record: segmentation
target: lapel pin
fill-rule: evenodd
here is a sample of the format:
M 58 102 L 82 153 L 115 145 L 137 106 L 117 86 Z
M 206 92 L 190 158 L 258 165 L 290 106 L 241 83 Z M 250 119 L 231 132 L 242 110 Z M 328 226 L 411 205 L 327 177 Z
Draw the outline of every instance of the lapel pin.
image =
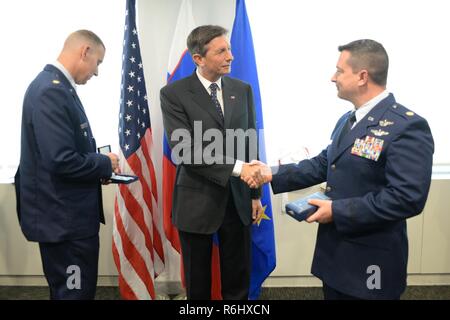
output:
M 369 116 L 368 119 L 370 121 L 374 121 L 374 118 L 371 116 Z
M 380 120 L 379 123 L 380 126 L 385 127 L 391 125 L 395 124 L 394 123 L 393 121 L 390 121 L 386 119 L 384 120 Z

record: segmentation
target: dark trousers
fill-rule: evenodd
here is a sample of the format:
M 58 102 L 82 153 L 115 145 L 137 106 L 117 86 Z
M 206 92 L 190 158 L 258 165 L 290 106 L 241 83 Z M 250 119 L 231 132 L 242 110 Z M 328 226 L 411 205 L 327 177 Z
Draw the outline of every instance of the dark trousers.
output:
M 50 288 L 50 299 L 55 300 L 63 299 L 66 300 L 89 300 L 94 299 L 96 290 L 98 268 L 99 246 L 99 236 L 97 235 L 90 238 L 53 243 L 39 243 L 44 273 Z
M 356 297 L 345 294 L 330 287 L 323 282 L 323 287 L 324 299 L 327 300 L 363 300 L 360 298 Z M 400 300 L 400 296 L 394 298 L 389 300 Z
M 222 298 L 226 300 L 248 299 L 249 286 L 250 282 L 251 258 L 251 226 L 244 226 L 241 221 L 236 210 L 232 196 L 230 195 L 223 223 L 217 232 L 219 240 L 219 246 Z M 179 231 L 180 241 L 181 244 L 187 295 L 187 299 L 192 300 L 207 300 L 211 299 L 211 266 L 213 239 L 213 235 L 196 234 L 187 232 Z
M 325 283 L 323 281 L 323 289 L 324 299 L 327 300 L 360 300 L 360 298 L 355 297 L 345 294 L 330 287 Z

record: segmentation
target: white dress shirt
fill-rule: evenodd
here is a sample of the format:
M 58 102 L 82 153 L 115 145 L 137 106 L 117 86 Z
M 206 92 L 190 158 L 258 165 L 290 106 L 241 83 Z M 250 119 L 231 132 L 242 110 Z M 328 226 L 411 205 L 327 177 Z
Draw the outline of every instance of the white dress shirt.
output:
M 356 124 L 362 119 L 381 101 L 386 98 L 389 94 L 390 93 L 386 90 L 385 90 L 367 102 L 357 109 L 355 113 L 356 120 L 352 127 L 352 130 Z
M 222 111 L 222 112 L 225 116 L 223 98 L 223 94 L 221 84 L 221 78 L 214 82 L 216 83 L 218 87 L 217 94 L 217 98 L 221 107 Z M 196 72 L 196 73 L 200 81 L 207 91 L 209 95 L 211 95 L 211 91 L 210 86 L 213 82 L 210 81 L 202 76 L 197 67 Z M 240 160 L 236 160 L 235 165 L 233 169 L 232 176 L 238 177 L 241 173 L 244 162 Z

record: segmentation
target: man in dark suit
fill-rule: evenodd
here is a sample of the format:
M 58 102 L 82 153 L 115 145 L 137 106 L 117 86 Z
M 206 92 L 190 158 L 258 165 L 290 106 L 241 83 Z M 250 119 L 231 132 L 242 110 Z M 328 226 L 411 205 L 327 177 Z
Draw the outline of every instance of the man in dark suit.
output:
M 188 299 L 211 299 L 211 259 L 213 234 L 217 232 L 219 241 L 222 298 L 227 299 L 247 299 L 250 279 L 251 222 L 261 214 L 260 189 L 251 190 L 240 178 L 251 174 L 256 169 L 247 162 L 257 159 L 257 146 L 255 118 L 252 90 L 249 84 L 224 76 L 229 73 L 233 58 L 229 43 L 226 37 L 227 31 L 223 27 L 206 25 L 194 29 L 187 38 L 188 48 L 197 67 L 196 71 L 190 76 L 175 82 L 162 88 L 160 94 L 165 131 L 172 149 L 172 157 L 177 164 L 176 180 L 174 190 L 172 219 L 179 232 Z M 180 142 L 179 139 L 185 132 L 188 136 Z M 244 132 L 249 133 L 240 140 L 239 135 Z M 238 143 L 229 148 L 230 143 Z
M 98 76 L 98 66 L 104 58 L 105 48 L 100 38 L 91 31 L 80 30 L 71 34 L 66 40 L 62 51 L 55 63 L 47 65 L 31 83 L 24 97 L 21 136 L 21 155 L 19 167 L 16 177 L 16 185 L 19 219 L 22 230 L 27 240 L 39 242 L 44 272 L 50 288 L 51 299 L 93 299 L 95 295 L 99 249 L 99 223 L 104 221 L 101 192 L 101 179 L 105 182 L 111 177 L 113 171 L 118 171 L 118 156 L 112 153 L 105 155 L 96 153 L 96 144 L 86 114 L 76 92 L 76 84 L 85 84 L 93 75 Z
M 322 280 L 325 299 L 399 299 L 406 286 L 408 251 L 406 219 L 421 213 L 424 207 L 430 186 L 434 145 L 431 132 L 426 120 L 398 103 L 392 94 L 386 91 L 388 68 L 388 56 L 383 46 L 372 40 L 358 40 L 339 47 L 340 54 L 336 72 L 331 79 L 336 85 L 339 97 L 351 102 L 356 109 L 341 116 L 333 131 L 331 144 L 316 157 L 295 164 L 283 165 L 267 170 L 262 169 L 259 183 L 271 181 L 274 193 L 286 192 L 311 186 L 327 181 L 326 194 L 333 200 L 310 200 L 311 204 L 318 206 L 318 210 L 306 220 L 319 223 L 316 245 L 312 267 L 312 273 Z

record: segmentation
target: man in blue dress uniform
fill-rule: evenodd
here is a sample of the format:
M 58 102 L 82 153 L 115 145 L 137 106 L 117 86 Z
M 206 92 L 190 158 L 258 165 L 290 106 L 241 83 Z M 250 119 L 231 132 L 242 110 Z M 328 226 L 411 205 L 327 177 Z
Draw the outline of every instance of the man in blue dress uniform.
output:
M 388 68 L 388 56 L 383 46 L 374 40 L 356 40 L 339 48 L 340 54 L 336 71 L 331 80 L 336 84 L 339 97 L 352 103 L 356 109 L 343 115 L 338 121 L 332 133 L 332 142 L 316 157 L 294 164 L 282 165 L 271 170 L 261 168 L 261 174 L 247 181 L 254 186 L 263 182 L 271 181 L 274 193 L 287 192 L 327 182 L 326 193 L 332 200 L 309 200 L 319 209 L 306 220 L 319 223 L 317 239 L 312 267 L 312 273 L 322 280 L 325 299 L 399 299 L 406 286 L 408 251 L 406 219 L 422 212 L 430 188 L 434 143 L 430 129 L 426 120 L 397 102 L 392 94 L 386 91 Z
M 85 84 L 93 75 L 98 76 L 98 67 L 105 55 L 105 46 L 98 36 L 87 30 L 80 30 L 73 33 L 66 39 L 62 52 L 54 63 L 46 66 L 31 83 L 24 97 L 21 136 L 21 158 L 15 181 L 20 225 L 27 240 L 38 242 L 41 254 L 44 272 L 50 288 L 50 298 L 55 299 L 94 299 L 97 279 L 99 247 L 99 223 L 104 221 L 101 192 L 101 181 L 106 182 L 111 176 L 113 171 L 118 171 L 118 156 L 112 153 L 105 155 L 96 153 L 96 144 L 86 114 L 76 91 L 76 84 Z

